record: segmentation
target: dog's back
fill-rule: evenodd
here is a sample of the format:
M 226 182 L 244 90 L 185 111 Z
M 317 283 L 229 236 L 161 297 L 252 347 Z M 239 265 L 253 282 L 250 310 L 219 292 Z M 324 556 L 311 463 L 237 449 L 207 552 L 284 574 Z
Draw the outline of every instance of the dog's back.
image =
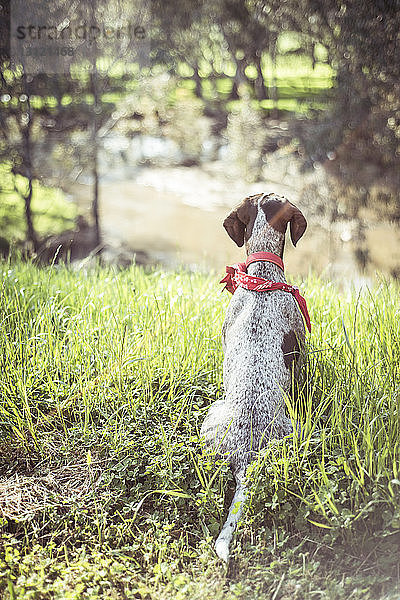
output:
M 297 359 L 304 336 L 304 327 L 294 299 L 283 291 L 272 294 L 251 294 L 246 290 L 240 288 L 235 293 L 228 308 L 224 323 L 222 336 L 224 352 L 223 375 L 225 398 L 211 406 L 201 431 L 209 444 L 214 446 L 219 455 L 228 457 L 234 472 L 243 470 L 254 457 L 254 453 L 264 446 L 271 437 L 282 438 L 292 432 L 291 420 L 286 416 L 284 395 L 290 393 L 293 378 L 291 366 Z

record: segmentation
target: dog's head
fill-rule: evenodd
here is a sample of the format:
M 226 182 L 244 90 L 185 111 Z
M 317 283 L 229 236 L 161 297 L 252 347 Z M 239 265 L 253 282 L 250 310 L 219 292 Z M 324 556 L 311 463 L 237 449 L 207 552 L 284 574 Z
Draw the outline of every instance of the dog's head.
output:
M 292 242 L 295 246 L 304 233 L 307 226 L 306 219 L 299 209 L 291 204 L 286 198 L 273 194 L 259 194 L 245 198 L 241 204 L 227 216 L 223 224 L 229 235 L 240 248 L 245 242 L 247 254 L 262 251 L 268 251 L 283 256 L 284 239 L 288 223 L 290 224 L 290 233 Z

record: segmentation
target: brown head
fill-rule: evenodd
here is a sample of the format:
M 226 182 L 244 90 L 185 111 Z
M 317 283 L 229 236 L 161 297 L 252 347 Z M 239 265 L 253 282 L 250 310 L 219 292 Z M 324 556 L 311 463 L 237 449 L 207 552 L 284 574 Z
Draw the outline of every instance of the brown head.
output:
M 293 245 L 295 246 L 304 233 L 307 226 L 306 219 L 299 209 L 283 197 L 273 194 L 259 194 L 245 198 L 241 204 L 228 215 L 223 224 L 229 235 L 240 248 L 245 242 L 247 254 L 262 251 L 273 252 L 283 257 L 284 241 L 287 225 L 290 224 L 290 234 Z

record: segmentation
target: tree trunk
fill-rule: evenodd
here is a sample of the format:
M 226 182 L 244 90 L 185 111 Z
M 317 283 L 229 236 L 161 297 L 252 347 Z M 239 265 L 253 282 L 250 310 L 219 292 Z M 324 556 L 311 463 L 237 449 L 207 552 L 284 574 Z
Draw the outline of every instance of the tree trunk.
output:
M 242 91 L 241 88 L 243 84 L 250 84 L 249 80 L 245 74 L 245 70 L 246 64 L 244 59 L 237 59 L 235 55 L 232 55 L 236 65 L 236 72 L 234 77 L 235 87 L 238 97 L 240 97 Z M 233 93 L 233 88 L 232 91 Z
M 261 57 L 256 57 L 257 78 L 255 82 L 255 88 L 257 99 L 260 100 L 268 99 L 269 95 L 267 87 L 266 87 L 261 65 Z
M 193 67 L 194 73 L 192 79 L 194 80 L 195 84 L 195 94 L 197 98 L 201 99 L 203 98 L 202 83 L 201 78 L 199 74 L 198 68 L 198 64 Z
M 24 159 L 26 174 L 28 181 L 28 189 L 26 193 L 22 194 L 24 201 L 24 209 L 26 225 L 26 234 L 27 240 L 31 245 L 34 252 L 36 252 L 38 248 L 38 241 L 33 222 L 33 218 L 31 206 L 33 191 L 32 160 L 32 141 L 31 137 L 32 119 L 32 115 L 30 101 L 30 93 L 29 91 L 25 73 L 23 74 L 23 81 L 25 94 L 27 98 L 26 102 L 27 106 L 27 119 L 26 124 L 22 125 L 22 131 Z
M 26 226 L 26 235 L 27 241 L 31 244 L 34 251 L 36 252 L 38 248 L 38 242 L 36 233 L 34 228 L 32 210 L 31 208 L 32 194 L 33 189 L 32 184 L 32 179 L 29 174 L 28 181 L 28 191 L 26 195 L 24 195 L 24 207 Z
M 101 245 L 101 234 L 99 212 L 99 184 L 98 161 L 98 120 L 99 104 L 98 91 L 97 72 L 96 57 L 94 58 L 93 69 L 91 75 L 91 87 L 94 100 L 93 105 L 93 116 L 92 139 L 92 165 L 93 187 L 93 193 L 91 206 L 91 210 L 94 228 L 94 242 L 96 247 Z
M 238 84 L 235 76 L 233 80 L 232 87 L 229 97 L 229 100 L 238 100 L 239 98 L 238 88 Z
M 99 186 L 98 163 L 98 150 L 96 140 L 94 145 L 93 168 L 92 173 L 94 182 L 93 185 L 92 210 L 92 215 L 94 223 L 95 241 L 95 246 L 100 246 L 101 240 L 100 226 L 99 211 Z
M 270 48 L 270 52 L 272 64 L 272 71 L 271 94 L 271 98 L 273 102 L 273 107 L 271 115 L 273 119 L 278 119 L 278 96 L 277 79 L 276 75 L 277 71 L 277 36 L 271 36 Z

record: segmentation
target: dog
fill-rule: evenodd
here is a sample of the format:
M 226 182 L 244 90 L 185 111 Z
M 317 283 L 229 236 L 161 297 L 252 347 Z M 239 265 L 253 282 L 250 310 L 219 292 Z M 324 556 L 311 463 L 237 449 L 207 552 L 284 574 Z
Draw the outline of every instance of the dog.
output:
M 247 198 L 225 218 L 223 225 L 231 239 L 241 248 L 244 244 L 250 261 L 247 268 L 242 264 L 241 277 L 247 269 L 247 280 L 252 286 L 267 279 L 268 291 L 257 292 L 238 286 L 228 307 L 222 331 L 222 341 L 224 353 L 223 376 L 225 397 L 211 405 L 201 429 L 201 434 L 207 445 L 219 456 L 228 458 L 236 481 L 236 489 L 229 511 L 228 517 L 215 543 L 215 549 L 218 556 L 227 562 L 229 558 L 229 546 L 236 526 L 241 516 L 246 495 L 244 480 L 247 466 L 255 457 L 257 452 L 273 438 L 282 438 L 293 433 L 292 421 L 285 413 L 285 394 L 290 394 L 293 380 L 298 376 L 300 365 L 300 356 L 305 337 L 305 331 L 302 315 L 299 306 L 300 302 L 298 290 L 286 284 L 282 261 L 287 225 L 290 224 L 291 241 L 295 246 L 306 230 L 307 222 L 300 210 L 283 197 L 273 194 L 258 194 Z M 260 256 L 269 256 L 274 262 L 256 260 Z M 223 282 L 232 280 L 232 271 Z

